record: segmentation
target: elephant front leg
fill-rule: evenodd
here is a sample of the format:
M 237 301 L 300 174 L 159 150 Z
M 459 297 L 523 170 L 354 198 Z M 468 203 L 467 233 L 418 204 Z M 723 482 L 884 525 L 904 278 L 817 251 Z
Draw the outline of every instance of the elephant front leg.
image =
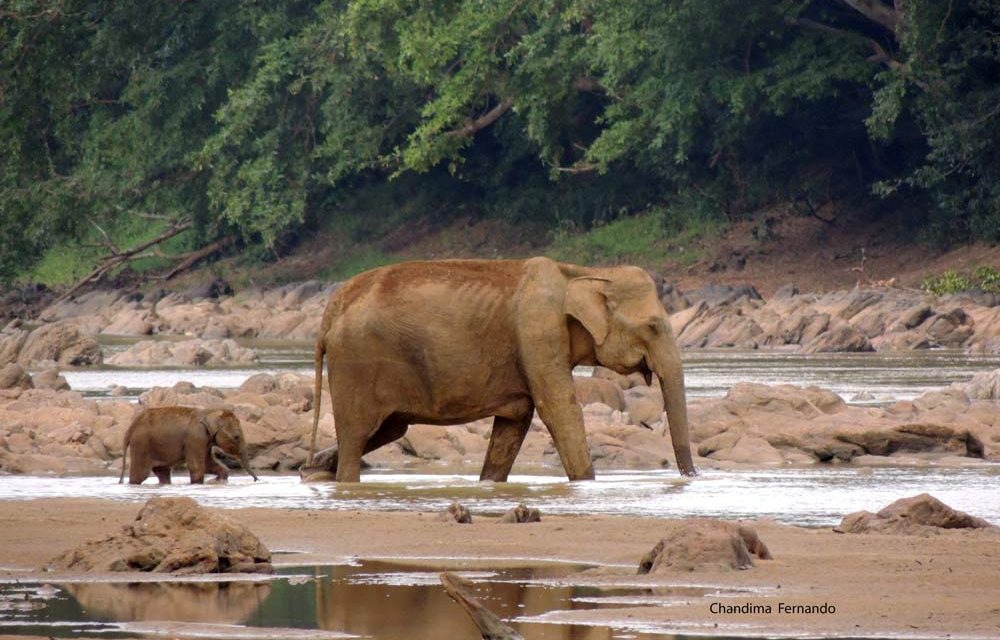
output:
M 486 480 L 498 482 L 506 482 L 514 462 L 530 427 L 533 414 L 533 407 L 524 416 L 517 418 L 495 417 L 492 429 L 491 436 L 480 477 L 481 482 Z
M 203 484 L 206 472 L 206 458 L 211 455 L 210 447 L 207 453 L 200 455 L 189 451 L 185 456 L 185 460 L 188 470 L 191 484 Z
M 567 402 L 548 404 L 538 403 L 538 411 L 542 421 L 546 424 L 569 480 L 593 480 L 595 476 L 591 457 L 585 433 L 582 410 L 573 398 L 573 402 Z

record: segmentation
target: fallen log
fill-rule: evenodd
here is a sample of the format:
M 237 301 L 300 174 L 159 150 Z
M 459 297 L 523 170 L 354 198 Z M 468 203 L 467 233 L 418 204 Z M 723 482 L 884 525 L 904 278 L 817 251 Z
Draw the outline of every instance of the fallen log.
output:
M 483 640 L 523 640 L 522 636 L 509 626 L 472 596 L 469 589 L 470 583 L 456 575 L 448 572 L 442 572 L 439 577 L 449 596 L 464 608 L 478 628 Z

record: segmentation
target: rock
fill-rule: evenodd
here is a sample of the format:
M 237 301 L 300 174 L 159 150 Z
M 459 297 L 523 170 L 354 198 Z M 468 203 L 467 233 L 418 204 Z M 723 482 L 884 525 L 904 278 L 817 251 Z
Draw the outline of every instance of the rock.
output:
M 876 337 L 871 340 L 871 344 L 874 349 L 879 352 L 901 352 L 917 350 L 929 349 L 933 346 L 925 333 L 921 331 L 905 331 L 903 332 L 891 333 Z
M 784 464 L 784 459 L 781 453 L 763 438 L 750 435 L 741 435 L 727 448 L 720 448 L 706 454 L 701 454 L 702 446 L 698 446 L 699 455 L 704 455 L 712 459 L 744 464 L 748 464 L 764 466 L 774 466 Z
M 625 375 L 616 372 L 606 368 L 597 366 L 593 371 L 592 378 L 599 379 L 610 380 L 616 384 L 623 390 L 627 390 L 637 386 L 646 386 L 646 382 L 642 374 L 636 373 Z
M 133 523 L 124 527 L 120 533 L 86 543 L 54 558 L 46 565 L 45 570 L 113 572 L 129 571 L 183 574 L 210 573 L 273 573 L 270 551 L 245 527 L 219 512 L 203 508 L 190 498 L 161 498 L 152 498 L 142 507 Z
M 235 340 L 229 339 L 196 339 L 177 342 L 148 340 L 138 342 L 125 351 L 116 354 L 107 359 L 107 364 L 126 367 L 147 366 L 220 366 L 234 364 L 248 364 L 258 361 L 258 356 L 254 349 L 240 346 Z
M 31 332 L 21 349 L 17 359 L 19 363 L 26 366 L 39 361 L 54 361 L 60 364 L 75 366 L 101 364 L 103 359 L 100 347 L 94 337 L 83 333 L 76 324 L 64 322 L 44 325 Z
M 115 384 L 110 387 L 109 392 L 109 396 L 114 397 L 118 397 L 127 396 L 129 393 L 128 389 L 124 386 Z
M 671 328 L 675 338 L 680 338 L 683 333 L 694 321 L 702 316 L 707 311 L 708 307 L 704 301 L 700 301 L 696 304 L 678 312 L 672 313 L 670 317 Z
M 771 554 L 754 529 L 738 523 L 719 520 L 697 518 L 671 523 L 667 533 L 640 562 L 638 572 L 640 574 L 684 571 L 688 572 L 709 569 L 748 569 L 755 566 L 750 554 L 756 555 L 760 559 L 772 559 Z
M 988 400 L 995 401 L 1000 400 L 1000 369 L 993 369 L 995 370 L 976 373 L 970 381 L 963 383 L 952 383 L 951 388 L 961 391 L 966 394 L 968 398 L 976 400 Z
M 65 377 L 60 374 L 58 368 L 51 368 L 36 374 L 33 377 L 34 387 L 39 388 L 59 390 L 70 390 L 70 386 Z
M 664 410 L 664 404 L 660 389 L 641 385 L 625 391 L 625 404 L 630 424 L 643 424 L 650 425 L 661 422 Z
M 574 376 L 573 379 L 577 401 L 584 406 L 596 403 L 600 403 L 608 406 L 615 410 L 621 411 L 625 409 L 625 398 L 621 387 L 616 383 L 610 380 L 599 378 L 578 376 Z
M 439 515 L 439 519 L 450 522 L 453 521 L 462 524 L 472 524 L 472 519 L 471 514 L 465 506 L 457 502 L 452 502 L 446 510 Z
M 844 517 L 840 525 L 833 530 L 842 533 L 869 533 L 920 534 L 925 535 L 945 529 L 989 529 L 995 531 L 1000 531 L 998 527 L 984 520 L 952 508 L 927 493 L 923 493 L 913 497 L 897 500 L 880 511 L 876 514 L 866 511 L 855 512 Z
M 156 317 L 151 311 L 133 303 L 117 312 L 101 330 L 101 334 L 130 336 L 149 335 L 153 332 Z
M 731 285 L 711 283 L 701 288 L 687 293 L 687 297 L 693 304 L 703 300 L 709 308 L 721 306 L 732 305 L 742 300 L 762 300 L 758 291 L 750 284 Z
M 788 283 L 778 288 L 773 295 L 773 299 L 784 299 L 793 297 L 799 294 L 799 289 L 796 284 Z
M 19 354 L 29 335 L 29 331 L 17 328 L 9 329 L 9 328 L 0 333 L 0 365 L 4 365 L 17 362 Z
M 933 344 L 944 347 L 961 347 L 974 334 L 973 319 L 962 308 L 956 308 L 946 313 L 942 313 L 932 317 L 926 321 L 926 335 Z
M 0 389 L 11 389 L 13 388 L 26 389 L 34 388 L 33 379 L 21 366 L 15 363 L 9 363 L 0 370 Z
M 834 328 L 819 335 L 802 348 L 801 352 L 805 354 L 836 352 L 870 352 L 874 350 L 868 338 L 847 323 L 839 323 Z
M 518 504 L 517 506 L 507 511 L 498 519 L 498 523 L 529 523 L 541 521 L 540 512 L 538 509 L 530 508 L 523 504 Z
M 932 310 L 930 306 L 926 304 L 920 304 L 906 311 L 897 319 L 897 323 L 904 329 L 913 329 L 923 323 L 926 319 L 932 315 Z

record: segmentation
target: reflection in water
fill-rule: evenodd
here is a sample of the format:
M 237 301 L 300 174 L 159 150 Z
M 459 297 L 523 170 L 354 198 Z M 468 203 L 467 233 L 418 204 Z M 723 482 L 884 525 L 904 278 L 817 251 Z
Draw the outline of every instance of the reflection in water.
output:
M 399 570 L 390 563 L 367 562 L 362 573 L 352 567 L 323 568 L 314 584 L 318 627 L 384 639 L 425 638 L 429 639 L 478 637 L 477 629 L 462 609 L 449 598 L 437 579 L 437 574 L 417 574 L 415 584 L 399 584 L 403 580 L 371 580 L 369 574 Z M 506 621 L 519 616 L 532 616 L 559 609 L 594 608 L 594 604 L 576 601 L 576 597 L 597 592 L 591 588 L 526 585 L 522 582 L 563 575 L 568 571 L 564 568 L 531 568 L 498 572 L 496 577 L 504 582 L 475 583 L 475 597 Z M 604 627 L 522 624 L 512 622 L 527 640 L 608 640 L 616 636 L 612 630 Z M 378 613 L 372 616 L 373 607 Z
M 478 631 L 460 606 L 450 600 L 439 581 L 437 572 L 389 562 L 366 562 L 352 566 L 314 567 L 307 576 L 297 569 L 288 569 L 271 583 L 241 582 L 176 582 L 74 583 L 61 585 L 62 592 L 46 585 L 0 584 L 0 602 L 22 600 L 33 603 L 8 616 L 0 615 L 0 633 L 71 637 L 98 634 L 105 637 L 134 633 L 182 636 L 300 638 L 310 630 L 328 638 L 346 634 L 382 640 L 461 639 L 478 637 Z M 607 627 L 540 623 L 529 621 L 550 612 L 593 608 L 634 597 L 632 604 L 662 606 L 670 597 L 654 597 L 650 590 L 629 590 L 559 585 L 558 579 L 579 571 L 580 566 L 550 565 L 489 571 L 457 571 L 474 582 L 474 595 L 524 636 L 525 640 L 611 640 L 618 637 L 639 640 L 672 636 L 611 629 Z M 672 597 L 697 597 L 703 593 L 683 594 L 674 591 Z
M 178 620 L 187 622 L 244 623 L 268 597 L 272 587 L 270 583 L 246 582 L 216 583 L 197 583 L 144 582 L 130 584 L 84 583 L 62 585 L 90 615 L 103 619 L 117 621 L 149 621 Z

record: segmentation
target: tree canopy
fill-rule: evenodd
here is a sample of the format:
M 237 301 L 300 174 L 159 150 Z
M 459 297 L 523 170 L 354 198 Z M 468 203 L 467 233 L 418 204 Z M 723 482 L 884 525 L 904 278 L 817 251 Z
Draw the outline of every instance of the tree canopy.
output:
M 1000 240 L 1000 4 L 989 0 L 412 0 L 293 1 L 277 3 L 109 0 L 9 0 L 0 5 L 0 279 L 16 278 L 48 249 L 86 234 L 113 248 L 108 229 L 189 229 L 188 250 L 225 238 L 267 248 L 278 247 L 333 210 L 332 204 L 359 187 L 407 178 L 416 190 L 453 189 L 484 204 L 504 202 L 507 209 L 526 203 L 518 194 L 542 194 L 515 215 L 544 216 L 561 207 L 586 225 L 597 215 L 588 206 L 628 212 L 686 193 L 732 217 L 779 199 L 802 197 L 816 179 L 849 181 L 864 198 L 912 196 L 921 204 L 921 222 L 946 238 Z

